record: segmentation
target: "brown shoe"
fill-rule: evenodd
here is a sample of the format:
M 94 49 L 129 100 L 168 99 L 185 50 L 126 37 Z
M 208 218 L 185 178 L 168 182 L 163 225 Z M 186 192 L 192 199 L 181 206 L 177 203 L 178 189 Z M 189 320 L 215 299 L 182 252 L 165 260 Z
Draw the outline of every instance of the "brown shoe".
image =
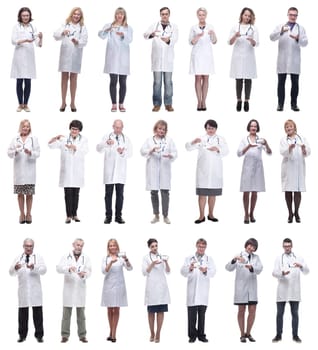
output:
M 89 341 L 85 338 L 87 337 L 81 337 L 79 340 L 84 343 L 87 343 Z
M 68 340 L 68 338 L 66 337 L 62 337 L 61 342 L 62 343 L 66 343 Z
M 158 112 L 160 110 L 160 106 L 158 105 L 154 105 L 153 109 L 151 110 L 154 112 Z
M 172 106 L 173 105 L 166 105 L 165 108 L 168 112 L 173 112 L 174 110 Z

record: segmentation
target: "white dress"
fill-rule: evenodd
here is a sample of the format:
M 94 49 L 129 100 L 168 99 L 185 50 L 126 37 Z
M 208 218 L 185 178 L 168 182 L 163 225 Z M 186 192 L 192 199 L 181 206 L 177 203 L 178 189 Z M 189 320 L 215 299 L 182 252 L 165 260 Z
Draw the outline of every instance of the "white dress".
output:
M 214 74 L 215 70 L 213 52 L 212 43 L 213 45 L 213 37 L 208 34 L 209 31 L 215 29 L 208 23 L 202 31 L 198 24 L 191 28 L 189 36 L 189 42 L 192 46 L 190 65 L 190 69 L 189 73 L 197 75 L 205 75 Z M 199 39 L 197 43 L 193 45 L 191 42 L 194 37 L 204 31 L 204 35 Z
M 133 29 L 129 26 L 121 26 L 114 28 L 107 32 L 104 31 L 112 26 L 112 24 L 108 22 L 98 34 L 101 39 L 107 39 L 106 53 L 105 58 L 104 73 L 116 74 L 121 75 L 130 75 L 130 48 L 129 44 L 133 41 Z M 123 32 L 124 36 L 117 35 L 116 32 Z
M 53 35 L 56 40 L 61 40 L 60 54 L 58 71 L 61 72 L 80 73 L 82 60 L 83 48 L 87 44 L 88 36 L 86 27 L 82 26 L 78 23 L 74 24 L 71 22 L 61 26 Z M 67 35 L 62 35 L 64 30 L 68 30 L 71 32 Z M 72 41 L 73 38 L 77 40 L 79 44 L 75 45 Z
M 259 37 L 257 28 L 253 25 L 247 24 L 236 24 L 231 30 L 228 42 L 238 31 L 242 35 L 236 39 L 233 45 L 233 49 L 231 62 L 230 75 L 231 78 L 240 79 L 252 79 L 257 77 L 255 53 L 254 47 L 251 44 L 247 37 L 252 37 L 255 41 L 257 47 L 259 43 Z
M 264 171 L 262 157 L 262 151 L 266 149 L 262 144 L 258 144 L 257 147 L 253 147 L 248 149 L 244 156 L 244 158 L 241 175 L 240 190 L 242 192 L 265 192 L 265 186 Z M 242 140 L 237 151 L 238 157 L 243 156 L 243 149 L 251 142 L 248 136 Z M 259 140 L 258 136 L 256 140 Z
M 102 272 L 105 276 L 103 286 L 102 295 L 101 306 L 112 307 L 121 307 L 128 306 L 127 295 L 123 270 L 124 266 L 128 271 L 132 270 L 132 266 L 128 267 L 124 259 L 120 258 L 113 264 L 108 272 L 105 271 L 106 265 L 111 261 L 111 257 L 107 257 L 103 259 L 102 266 Z
M 292 139 L 288 137 L 282 138 L 280 144 L 280 152 L 283 157 L 281 168 L 281 173 L 282 191 L 295 192 L 305 192 L 306 188 L 305 184 L 306 170 L 305 158 L 310 155 L 311 151 L 310 147 L 306 139 L 296 134 L 296 137 Z M 306 145 L 306 156 L 303 155 L 301 145 Z M 296 146 L 289 153 L 289 144 L 295 144 Z
M 36 78 L 36 67 L 35 63 L 34 42 L 38 47 L 39 43 L 38 33 L 36 27 L 30 23 L 25 26 L 18 22 L 13 28 L 12 33 L 12 43 L 15 47 L 11 70 L 11 78 L 18 79 L 32 79 Z M 17 42 L 26 39 L 36 39 L 32 42 L 26 42 L 21 44 L 17 44 Z

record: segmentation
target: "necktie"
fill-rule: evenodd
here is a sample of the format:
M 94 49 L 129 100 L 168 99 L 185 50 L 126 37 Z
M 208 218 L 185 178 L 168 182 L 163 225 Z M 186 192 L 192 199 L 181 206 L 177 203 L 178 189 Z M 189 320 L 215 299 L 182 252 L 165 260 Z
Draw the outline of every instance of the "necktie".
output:
M 251 254 L 249 254 L 248 257 L 248 261 L 250 264 L 251 258 Z
M 27 253 L 25 261 L 27 265 L 29 262 L 30 254 L 29 256 Z
M 119 137 L 120 136 L 116 135 L 116 140 L 119 146 Z

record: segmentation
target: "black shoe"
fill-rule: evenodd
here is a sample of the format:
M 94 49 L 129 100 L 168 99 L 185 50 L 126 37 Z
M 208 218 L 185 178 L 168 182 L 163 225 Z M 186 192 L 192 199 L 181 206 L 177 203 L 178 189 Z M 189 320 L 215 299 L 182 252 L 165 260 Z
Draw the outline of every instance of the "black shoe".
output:
M 243 107 L 245 112 L 248 112 L 249 110 L 249 101 L 244 101 L 244 107 Z
M 208 342 L 208 339 L 206 337 L 202 337 L 197 339 L 200 341 L 206 343 Z
M 251 342 L 256 342 L 256 340 L 250 335 L 245 334 L 245 337 Z
M 301 220 L 298 214 L 295 214 L 295 219 L 296 223 L 301 223 Z
M 41 337 L 37 338 L 36 338 L 38 343 L 43 343 L 43 338 Z
M 288 223 L 292 223 L 293 221 L 293 214 L 292 214 L 288 216 Z
M 257 222 L 256 221 L 256 220 L 252 215 L 250 218 L 250 222 L 253 223 Z
M 202 111 L 206 111 L 208 109 L 206 107 L 202 107 L 201 110 Z
M 218 222 L 218 219 L 214 217 L 211 218 L 211 216 L 210 218 L 208 214 L 207 219 L 213 222 Z
M 125 224 L 125 221 L 121 218 L 123 217 L 117 217 L 119 218 L 115 218 L 115 222 L 117 222 L 119 224 Z
M 202 108 L 201 107 L 197 107 L 197 111 L 202 111 Z
M 298 334 L 297 336 L 293 336 L 293 341 L 298 342 L 296 343 L 300 343 L 303 341 L 299 338 Z
M 115 343 L 116 342 L 116 338 L 112 338 L 111 341 L 111 342 Z
M 71 107 L 71 112 L 77 112 L 77 111 L 76 107 L 72 108 Z
M 241 336 L 240 339 L 240 340 L 242 343 L 246 343 L 246 339 L 245 336 Z
M 16 341 L 19 343 L 21 343 L 25 341 L 27 339 L 23 337 L 21 337 Z
M 280 335 L 276 335 L 272 340 L 272 342 L 275 342 L 273 343 L 278 342 L 282 340 L 282 338 Z
M 104 221 L 104 224 L 110 224 L 112 220 L 112 218 L 110 217 L 106 217 Z
M 195 224 L 199 224 L 205 221 L 205 217 L 202 218 L 204 219 L 199 219 L 195 220 L 194 224 L 195 222 Z
M 283 106 L 279 105 L 277 107 L 277 111 L 283 111 Z
M 300 111 L 299 107 L 296 105 L 291 105 L 291 109 L 296 112 Z
M 237 101 L 236 107 L 236 111 L 239 111 L 237 112 L 241 111 L 242 105 L 242 101 Z
M 189 341 L 189 343 L 194 343 L 196 340 L 196 338 L 190 338 Z

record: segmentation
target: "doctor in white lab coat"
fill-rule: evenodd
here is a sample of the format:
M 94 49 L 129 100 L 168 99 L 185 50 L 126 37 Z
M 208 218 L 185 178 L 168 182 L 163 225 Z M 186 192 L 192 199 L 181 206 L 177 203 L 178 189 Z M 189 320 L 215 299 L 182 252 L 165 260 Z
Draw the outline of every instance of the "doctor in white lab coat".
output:
M 285 98 L 285 83 L 287 74 L 290 74 L 291 80 L 291 109 L 295 111 L 299 111 L 297 103 L 299 88 L 299 80 L 301 60 L 301 47 L 307 46 L 308 42 L 307 36 L 304 27 L 297 23 L 298 11 L 295 7 L 288 8 L 288 19 L 287 23 L 278 25 L 270 35 L 270 39 L 274 41 L 278 40 L 278 54 L 277 63 L 278 85 L 278 104 L 277 111 L 283 111 Z
M 195 220 L 196 225 L 205 221 L 205 210 L 206 200 L 208 196 L 209 213 L 208 214 L 207 219 L 217 223 L 218 219 L 214 217 L 213 213 L 216 199 L 216 196 L 222 195 L 223 181 L 223 169 L 222 158 L 228 154 L 228 147 L 224 138 L 216 134 L 217 128 L 218 126 L 215 120 L 210 119 L 205 122 L 204 127 L 206 131 L 206 135 L 195 139 L 191 142 L 186 143 L 186 149 L 189 151 L 198 150 L 197 166 L 196 171 L 196 193 L 198 196 L 198 201 L 200 214 L 199 219 Z
M 22 224 L 27 223 L 32 223 L 32 218 L 31 214 L 33 198 L 33 194 L 35 193 L 36 173 L 36 161 L 40 154 L 40 147 L 37 138 L 31 134 L 31 125 L 29 120 L 25 119 L 20 122 L 19 133 L 16 137 L 12 139 L 7 152 L 9 157 L 14 159 L 14 193 L 18 195 L 18 201 L 20 212 L 19 222 Z
M 24 252 L 15 258 L 9 270 L 10 276 L 18 276 L 18 297 L 19 313 L 18 317 L 19 321 L 19 337 L 18 342 L 22 342 L 26 340 L 28 332 L 29 307 L 32 307 L 34 327 L 35 327 L 35 337 L 38 342 L 43 342 L 43 322 L 42 299 L 42 290 L 40 276 L 46 273 L 47 269 L 43 259 L 40 255 L 33 253 L 34 243 L 32 239 L 28 238 L 24 240 L 23 245 Z
M 82 10 L 78 7 L 74 7 L 71 11 L 66 21 L 53 35 L 56 40 L 61 40 L 61 44 L 58 71 L 61 72 L 61 89 L 62 101 L 60 111 L 64 113 L 66 106 L 66 100 L 68 81 L 70 81 L 70 89 L 71 101 L 70 105 L 72 112 L 76 112 L 75 102 L 75 98 L 77 86 L 77 76 L 81 71 L 83 48 L 87 45 L 88 35 L 87 30 L 84 24 L 84 19 Z
M 16 89 L 19 105 L 17 109 L 17 113 L 23 111 L 30 112 L 28 105 L 31 89 L 31 79 L 36 79 L 36 72 L 34 48 L 34 43 L 41 48 L 42 44 L 42 39 L 43 37 L 42 32 L 38 32 L 35 26 L 31 23 L 33 20 L 31 10 L 26 7 L 22 7 L 18 13 L 18 23 L 13 27 L 11 41 L 15 47 L 11 70 L 11 77 L 17 80 L 16 85 Z
M 207 256 L 205 252 L 207 245 L 207 241 L 201 237 L 196 243 L 196 253 L 187 257 L 181 269 L 181 274 L 187 278 L 187 303 L 186 301 L 188 312 L 188 332 L 189 342 L 192 343 L 198 338 L 199 341 L 208 342 L 205 332 L 205 315 L 209 300 L 210 278 L 214 277 L 216 270 L 214 262 L 211 256 Z
M 86 280 L 91 274 L 91 265 L 90 258 L 85 254 L 82 251 L 84 244 L 84 240 L 77 238 L 73 243 L 73 251 L 62 257 L 56 268 L 58 273 L 64 274 L 63 303 L 63 315 L 61 333 L 62 338 L 61 342 L 67 342 L 70 335 L 70 327 L 72 308 L 76 307 L 78 331 L 79 340 L 85 343 L 87 342 L 86 335 L 85 309 L 86 297 Z
M 306 138 L 297 134 L 297 128 L 295 122 L 292 120 L 287 120 L 284 125 L 286 136 L 281 139 L 280 144 L 280 152 L 283 157 L 281 168 L 282 191 L 285 192 L 285 199 L 289 214 L 288 219 L 288 223 L 293 223 L 293 216 L 298 224 L 300 222 L 299 209 L 301 201 L 301 193 L 306 191 L 305 181 L 306 171 L 305 159 L 311 154 L 311 149 Z M 292 205 L 294 201 L 294 212 Z
M 69 125 L 70 132 L 69 136 L 58 135 L 50 140 L 48 145 L 52 149 L 60 149 L 61 153 L 60 163 L 60 175 L 59 186 L 64 187 L 66 211 L 66 218 L 65 223 L 70 224 L 72 219 L 76 222 L 80 221 L 77 215 L 80 188 L 84 186 L 84 162 L 88 149 L 87 139 L 83 136 L 80 133 L 83 127 L 82 122 L 78 120 L 73 120 Z
M 160 255 L 158 251 L 158 240 L 152 238 L 147 241 L 148 248 L 150 249 L 149 253 L 144 257 L 142 265 L 142 274 L 147 277 L 145 292 L 145 305 L 147 305 L 148 315 L 148 320 L 150 331 L 150 342 L 160 342 L 160 334 L 164 318 L 164 313 L 168 311 L 168 304 L 170 304 L 170 296 L 166 278 L 166 274 L 170 274 L 170 268 L 167 255 Z M 154 326 L 155 322 L 155 314 L 157 325 L 156 332 Z
M 256 310 L 256 306 L 258 302 L 257 289 L 257 275 L 261 273 L 263 268 L 261 261 L 258 255 L 254 254 L 258 247 L 257 239 L 251 238 L 246 241 L 245 246 L 244 245 L 245 250 L 235 256 L 225 267 L 229 272 L 236 270 L 234 300 L 234 304 L 238 306 L 238 322 L 241 334 L 240 341 L 245 343 L 247 338 L 250 342 L 255 342 L 255 340 L 251 335 L 251 330 L 255 320 Z M 248 311 L 247 324 L 245 328 L 245 316 L 246 306 L 248 306 Z
M 126 182 L 127 166 L 127 160 L 132 154 L 132 145 L 127 135 L 123 133 L 123 128 L 124 126 L 122 120 L 117 119 L 113 123 L 113 131 L 105 135 L 104 136 L 101 141 L 96 147 L 97 151 L 104 154 L 104 173 L 105 195 L 105 217 L 104 224 L 111 224 L 113 212 L 112 209 L 112 199 L 114 187 L 116 191 L 115 216 L 115 221 L 120 224 L 124 224 L 125 222 L 122 217 L 122 212 L 124 196 L 124 186 Z
M 150 190 L 154 217 L 150 223 L 155 223 L 159 222 L 159 199 L 158 192 L 161 191 L 162 211 L 163 217 L 165 224 L 170 224 L 170 219 L 168 218 L 169 204 L 169 193 L 171 186 L 171 164 L 177 157 L 177 150 L 173 140 L 169 137 L 167 137 L 168 126 L 167 122 L 163 120 L 160 120 L 155 123 L 153 130 L 154 136 L 146 140 L 141 149 L 141 155 L 147 158 L 146 167 L 146 190 Z
M 230 77 L 236 79 L 236 91 L 237 101 L 236 110 L 241 112 L 242 104 L 242 95 L 243 83 L 244 85 L 245 94 L 244 105 L 244 111 L 249 112 L 249 102 L 252 84 L 252 79 L 257 78 L 256 63 L 254 47 L 258 46 L 259 42 L 259 38 L 258 31 L 254 24 L 255 22 L 255 16 L 254 11 L 250 8 L 244 7 L 241 12 L 239 19 L 239 23 L 234 26 L 231 30 L 228 42 L 231 45 L 233 45 L 233 49 L 231 62 Z
M 173 89 L 172 76 L 174 61 L 174 46 L 178 39 L 178 27 L 169 21 L 170 15 L 170 10 L 167 6 L 160 9 L 160 14 L 161 20 L 151 25 L 144 34 L 144 39 L 152 39 L 151 69 L 153 73 L 154 80 L 153 89 L 153 112 L 159 112 L 162 102 L 162 94 L 161 90 L 162 86 L 162 79 L 164 82 L 164 99 L 165 109 L 170 112 L 174 110 L 172 106 Z
M 106 53 L 105 58 L 104 73 L 110 74 L 110 94 L 112 102 L 112 112 L 117 112 L 117 85 L 119 80 L 119 108 L 120 112 L 125 112 L 124 103 L 126 92 L 126 83 L 127 77 L 130 73 L 130 46 L 129 46 L 133 39 L 133 30 L 127 23 L 127 15 L 125 9 L 120 7 L 115 10 L 114 20 L 112 23 L 108 23 L 97 33 L 101 39 L 107 39 Z
M 298 335 L 298 327 L 299 319 L 298 315 L 299 303 L 301 299 L 300 286 L 300 276 L 302 272 L 305 275 L 309 273 L 309 269 L 303 258 L 295 255 L 292 251 L 293 244 L 291 239 L 285 238 L 283 241 L 283 245 L 284 253 L 276 258 L 276 259 L 272 275 L 277 278 L 278 282 L 277 293 L 276 335 L 273 340 L 273 343 L 282 340 L 283 323 L 283 319 L 286 302 L 289 302 L 291 310 L 292 320 L 292 332 L 293 340 L 299 343 L 302 342 Z

